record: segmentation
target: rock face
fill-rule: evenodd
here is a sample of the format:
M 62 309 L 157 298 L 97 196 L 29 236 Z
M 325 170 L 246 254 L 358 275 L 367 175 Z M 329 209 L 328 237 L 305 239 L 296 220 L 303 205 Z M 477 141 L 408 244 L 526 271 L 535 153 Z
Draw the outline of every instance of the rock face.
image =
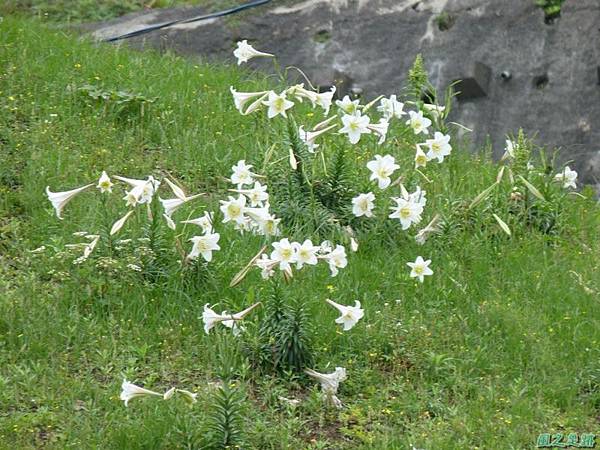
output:
M 234 62 L 232 51 L 238 39 L 247 39 L 260 49 L 277 54 L 282 66 L 293 65 L 302 68 L 317 86 L 333 85 L 335 79 L 344 79 L 344 89 L 362 90 L 366 97 L 400 92 L 406 84 L 406 75 L 417 54 L 422 53 L 432 83 L 440 93 L 454 80 L 462 79 L 461 94 L 451 118 L 475 131 L 471 138 L 474 146 L 480 147 L 490 140 L 496 154 L 503 152 L 505 135 L 515 133 L 521 126 L 529 134 L 537 133 L 537 140 L 550 148 L 559 147 L 561 161 L 573 160 L 582 180 L 600 186 L 600 2 L 596 0 L 565 0 L 560 18 L 546 22 L 544 12 L 530 0 L 304 0 L 274 2 L 225 19 L 217 19 L 177 26 L 127 40 L 128 44 L 141 48 L 147 45 L 171 49 L 180 53 Z M 95 37 L 106 38 L 159 22 L 203 14 L 201 7 L 158 11 L 124 17 L 113 22 L 95 26 Z M 253 60 L 251 66 L 269 70 L 268 62 Z

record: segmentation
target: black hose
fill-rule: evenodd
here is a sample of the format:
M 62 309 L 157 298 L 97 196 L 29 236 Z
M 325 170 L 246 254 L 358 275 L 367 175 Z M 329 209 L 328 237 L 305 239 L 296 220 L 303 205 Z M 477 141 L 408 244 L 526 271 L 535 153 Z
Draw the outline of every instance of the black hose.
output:
M 191 18 L 166 22 L 154 25 L 118 36 L 110 38 L 104 39 L 103 42 L 112 42 L 137 36 L 178 24 L 190 23 L 224 16 L 232 14 L 251 8 L 266 4 L 272 0 L 256 0 L 254 1 L 225 10 L 200 16 L 196 16 Z

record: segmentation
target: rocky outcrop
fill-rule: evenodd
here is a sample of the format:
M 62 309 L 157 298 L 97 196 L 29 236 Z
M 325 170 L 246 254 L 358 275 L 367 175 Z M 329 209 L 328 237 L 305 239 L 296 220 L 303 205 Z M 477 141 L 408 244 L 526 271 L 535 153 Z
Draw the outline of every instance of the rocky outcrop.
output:
M 562 161 L 572 160 L 580 175 L 589 183 L 600 184 L 600 2 L 596 0 L 567 0 L 557 21 L 545 21 L 544 12 L 530 0 L 303 0 L 294 2 L 274 2 L 233 17 L 177 26 L 128 40 L 135 47 L 154 46 L 205 58 L 233 61 L 232 51 L 238 39 L 248 39 L 261 49 L 276 53 L 282 64 L 301 67 L 317 85 L 332 85 L 335 79 L 343 80 L 343 88 L 361 91 L 368 97 L 401 92 L 408 71 L 417 53 L 422 53 L 432 82 L 440 92 L 454 80 L 463 79 L 462 91 L 452 115 L 454 120 L 474 130 L 471 138 L 474 146 L 480 147 L 490 141 L 496 154 L 502 153 L 506 134 L 515 133 L 520 126 L 550 148 L 558 147 Z M 100 38 L 116 35 L 150 24 L 201 13 L 199 8 L 157 11 L 129 16 L 110 23 L 96 26 L 94 33 Z M 254 67 L 269 69 L 268 62 L 253 62 Z

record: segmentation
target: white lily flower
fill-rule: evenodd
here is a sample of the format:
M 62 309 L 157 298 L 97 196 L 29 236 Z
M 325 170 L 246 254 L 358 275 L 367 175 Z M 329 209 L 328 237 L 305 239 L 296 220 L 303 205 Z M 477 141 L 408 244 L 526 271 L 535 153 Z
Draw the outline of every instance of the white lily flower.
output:
M 261 185 L 261 182 L 255 181 L 252 189 L 244 189 L 230 190 L 233 192 L 244 194 L 250 202 L 251 207 L 255 207 L 262 206 L 263 202 L 267 202 L 269 198 L 269 194 L 267 192 L 267 185 Z
M 372 132 L 368 127 L 370 120 L 369 115 L 362 116 L 359 110 L 355 112 L 357 113 L 351 115 L 346 113 L 342 118 L 342 122 L 344 126 L 339 131 L 339 133 L 344 134 L 348 134 L 349 140 L 351 144 L 355 144 L 359 142 L 362 134 L 369 134 Z
M 336 277 L 339 272 L 338 269 L 347 267 L 347 259 L 346 252 L 344 246 L 338 244 L 333 250 L 320 258 L 324 258 L 328 262 L 332 277 Z
M 360 107 L 360 100 L 351 100 L 349 96 L 345 95 L 342 100 L 336 100 L 336 105 L 346 114 L 354 115 L 359 109 Z
M 452 148 L 449 143 L 450 139 L 450 135 L 445 135 L 441 133 L 436 131 L 434 135 L 434 139 L 430 139 L 426 140 L 425 144 L 429 149 L 426 157 L 430 160 L 437 158 L 439 163 L 443 162 L 445 156 L 450 155 Z
M 379 145 L 385 142 L 387 133 L 388 132 L 389 124 L 387 120 L 382 118 L 377 124 L 371 124 L 367 125 L 367 128 L 372 131 L 380 137 L 378 143 Z
M 99 235 L 88 235 L 88 237 L 92 239 L 91 242 L 84 247 L 83 258 L 83 260 L 87 259 L 95 248 L 99 241 L 100 237 Z
M 289 151 L 289 163 L 292 170 L 296 171 L 298 166 L 296 157 L 293 150 L 290 146 Z
M 371 192 L 360 194 L 352 199 L 353 208 L 352 213 L 357 217 L 365 216 L 366 217 L 372 217 L 373 215 L 372 211 L 374 206 L 375 195 Z
M 355 306 L 347 306 L 341 305 L 329 299 L 326 299 L 326 302 L 335 308 L 340 312 L 341 316 L 336 319 L 335 322 L 343 325 L 343 330 L 347 331 L 354 327 L 359 320 L 364 316 L 364 309 L 361 309 L 361 304 L 359 301 L 355 301 Z
M 393 156 L 389 155 L 382 156 L 377 154 L 374 160 L 369 161 L 367 164 L 367 168 L 372 172 L 370 180 L 377 180 L 379 189 L 386 189 L 390 185 L 391 181 L 390 177 L 394 171 L 398 169 L 399 165 L 395 164 L 395 160 Z
M 332 102 L 333 97 L 336 91 L 336 87 L 332 86 L 330 90 L 323 93 L 316 93 L 314 104 L 319 106 L 324 109 L 324 113 L 326 116 L 329 112 Z
M 319 245 L 315 247 L 310 239 L 306 239 L 302 244 L 295 242 L 292 243 L 292 247 L 295 249 L 297 269 L 301 269 L 304 264 L 311 265 L 316 265 L 318 262 L 317 253 L 320 249 Z
M 254 182 L 254 177 L 256 174 L 251 171 L 252 165 L 247 165 L 244 160 L 239 160 L 236 165 L 232 166 L 232 174 L 230 179 L 231 183 L 240 186 L 251 184 Z
M 268 53 L 262 52 L 255 49 L 251 45 L 247 43 L 247 40 L 237 41 L 237 47 L 233 53 L 237 60 L 239 65 L 248 61 L 253 58 L 258 57 L 272 57 L 275 55 Z
M 437 214 L 426 227 L 420 230 L 415 237 L 416 242 L 422 246 L 430 235 L 439 232 L 438 224 L 441 215 Z
M 176 389 L 176 392 L 182 394 L 188 403 L 193 404 L 197 402 L 197 393 L 193 393 L 189 391 L 181 389 Z
M 407 113 L 403 111 L 404 105 L 403 103 L 398 101 L 396 95 L 391 95 L 389 99 L 387 98 L 381 98 L 380 105 L 377 109 L 382 113 L 384 118 L 388 120 L 395 118 L 399 119 Z
M 415 161 L 415 168 L 424 167 L 426 167 L 428 160 L 427 156 L 423 151 L 420 146 L 420 145 L 424 145 L 422 144 L 417 144 L 416 148 L 417 148 L 414 161 Z
M 57 192 L 51 192 L 49 186 L 46 187 L 46 193 L 55 211 L 57 218 L 63 219 L 61 215 L 64 208 L 68 202 L 78 194 L 89 188 L 93 186 L 93 184 L 89 184 L 69 191 Z
M 326 255 L 332 252 L 333 250 L 332 243 L 328 240 L 324 240 L 320 245 L 320 252 L 322 255 Z
M 335 128 L 337 125 L 332 125 L 328 127 L 310 132 L 304 130 L 303 126 L 300 126 L 298 132 L 299 138 L 307 145 L 309 152 L 314 153 L 315 149 L 319 147 L 319 145 L 315 143 L 316 138 L 325 133 Z
M 356 241 L 354 237 L 351 237 L 350 242 L 351 251 L 353 252 L 357 252 L 359 247 L 359 245 L 357 241 Z
M 414 203 L 420 204 L 423 208 L 425 207 L 427 202 L 426 195 L 426 191 L 421 189 L 418 185 L 416 189 L 412 194 L 407 195 L 405 194 L 409 194 L 407 192 L 403 193 L 403 197 L 408 200 Z
M 274 267 L 278 265 L 279 262 L 271 259 L 265 254 L 263 253 L 260 258 L 256 260 L 254 264 L 261 269 L 261 275 L 263 279 L 267 279 L 273 276 L 275 272 L 274 271 Z
M 96 187 L 102 192 L 100 193 L 112 193 L 112 188 L 113 184 L 110 179 L 106 172 L 107 171 L 102 171 L 102 173 L 99 179 L 98 184 Z
M 557 181 L 564 182 L 563 187 L 565 189 L 570 187 L 574 189 L 577 187 L 576 182 L 578 175 L 577 171 L 572 170 L 567 165 L 563 171 L 555 175 L 554 179 Z
M 233 97 L 235 106 L 238 111 L 243 115 L 249 114 L 260 107 L 263 101 L 267 95 L 267 91 L 255 92 L 237 92 L 234 88 L 230 86 L 230 91 Z M 244 112 L 244 108 L 252 99 L 255 99 L 248 108 Z
M 412 128 L 415 135 L 422 133 L 428 135 L 429 133 L 428 128 L 432 123 L 430 119 L 426 117 L 424 117 L 422 111 L 414 112 L 416 111 L 409 111 L 409 120 L 405 123 Z
M 277 242 L 273 242 L 272 245 L 274 249 L 269 258 L 278 262 L 280 270 L 287 270 L 291 269 L 290 264 L 297 262 L 297 255 L 294 246 L 289 242 L 288 238 L 284 238 Z
M 204 307 L 203 317 L 204 327 L 205 332 L 208 334 L 213 327 L 217 324 L 221 322 L 222 323 L 230 321 L 240 321 L 255 308 L 261 304 L 258 302 L 238 313 L 232 314 L 228 314 L 225 312 L 219 314 L 214 311 L 210 308 L 208 302 Z M 231 328 L 232 328 L 232 325 L 225 325 Z
M 407 264 L 411 269 L 410 278 L 417 278 L 422 284 L 424 280 L 424 276 L 429 276 L 433 274 L 433 271 L 429 267 L 431 260 L 425 260 L 420 256 L 418 256 L 414 263 L 408 262 Z
M 207 234 L 200 236 L 194 236 L 188 240 L 193 241 L 193 246 L 191 251 L 187 258 L 191 260 L 195 260 L 200 254 L 204 258 L 206 262 L 212 262 L 212 252 L 216 251 L 221 249 L 218 243 L 220 237 L 220 233 L 213 233 L 211 234 Z
M 184 204 L 199 197 L 204 194 L 200 193 L 184 198 L 185 199 L 177 198 L 167 199 L 163 199 L 159 197 L 159 201 L 160 201 L 164 209 L 164 214 L 170 217 L 172 216 L 172 214 Z
M 154 396 L 163 397 L 163 394 L 148 390 L 131 383 L 124 379 L 121 387 L 122 389 L 120 396 L 120 400 L 124 401 L 126 407 L 128 406 L 128 402 L 133 399 L 138 397 L 149 396 Z
M 133 210 L 131 210 L 128 212 L 121 218 L 114 223 L 111 228 L 110 233 L 111 236 L 115 234 L 120 231 L 129 217 L 133 214 Z
M 515 156 L 515 143 L 511 140 L 506 138 L 505 143 L 505 152 L 502 158 L 503 159 L 510 158 L 514 158 Z
M 167 178 L 165 178 L 166 183 L 167 183 L 176 197 L 180 199 L 185 201 L 187 198 L 187 196 L 182 188 L 181 188 Z
M 393 212 L 389 216 L 389 218 L 398 218 L 402 225 L 402 229 L 405 230 L 409 228 L 413 223 L 419 223 L 421 220 L 421 215 L 423 211 L 423 205 L 419 203 L 415 202 L 410 199 L 391 197 L 396 202 L 396 206 L 390 207 Z
M 261 103 L 269 107 L 267 113 L 269 119 L 280 115 L 287 118 L 286 111 L 294 106 L 294 103 L 286 98 L 285 91 L 278 95 L 273 91 L 268 92 L 268 98 Z
M 241 195 L 236 199 L 230 196 L 228 201 L 219 200 L 221 204 L 220 209 L 224 215 L 223 222 L 224 223 L 231 221 L 233 221 L 240 225 L 244 225 L 246 219 L 244 215 L 246 202 L 246 196 Z
M 213 218 L 213 214 L 205 211 L 203 216 L 193 219 L 181 221 L 181 223 L 191 224 L 199 226 L 202 228 L 203 233 L 207 234 L 212 233 L 213 228 L 212 225 Z

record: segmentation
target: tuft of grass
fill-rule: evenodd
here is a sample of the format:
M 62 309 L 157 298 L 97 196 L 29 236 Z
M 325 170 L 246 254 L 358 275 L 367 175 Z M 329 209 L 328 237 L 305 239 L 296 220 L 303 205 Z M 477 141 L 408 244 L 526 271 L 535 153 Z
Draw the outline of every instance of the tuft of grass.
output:
M 102 170 L 135 178 L 168 171 L 192 192 L 209 192 L 208 204 L 215 210 L 229 186 L 221 180 L 239 158 L 259 166 L 271 147 L 284 168 L 290 144 L 278 138 L 287 131 L 283 121 L 280 134 L 270 133 L 262 116 L 241 117 L 233 107 L 229 85 L 260 91 L 270 84 L 259 74 L 220 65 L 195 65 L 181 58 L 93 44 L 24 20 L 6 18 L 0 25 L 0 407 L 0 447 L 14 449 L 114 448 L 201 448 L 207 435 L 223 440 L 224 430 L 243 448 L 382 449 L 530 448 L 542 432 L 594 432 L 600 410 L 600 269 L 600 214 L 590 191 L 555 200 L 543 174 L 525 178 L 546 200 L 540 202 L 524 182 L 516 196 L 504 180 L 473 208 L 470 202 L 497 180 L 498 166 L 485 151 L 472 155 L 455 145 L 452 156 L 423 182 L 430 208 L 443 216 L 443 235 L 421 246 L 395 228 L 376 224 L 358 229 L 359 252 L 349 255 L 349 265 L 333 280 L 326 268 L 298 273 L 286 290 L 299 314 L 311 321 L 311 356 L 317 369 L 344 365 L 349 373 L 338 394 L 346 406 L 340 412 L 325 408 L 313 384 L 291 371 L 277 376 L 250 366 L 244 350 L 253 344 L 259 356 L 273 349 L 277 342 L 266 342 L 284 309 L 273 302 L 273 289 L 252 272 L 240 287 L 230 288 L 229 282 L 263 244 L 259 237 L 240 240 L 232 229 L 222 231 L 222 250 L 211 264 L 185 268 L 153 257 L 153 277 L 138 276 L 106 259 L 77 267 L 59 251 L 74 233 L 100 222 L 102 206 L 95 196 L 84 193 L 68 204 L 63 222 L 56 219 L 43 193 L 47 185 L 56 190 L 95 181 Z M 246 342 L 217 334 L 206 335 L 201 327 L 204 303 L 218 304 L 232 312 L 251 300 L 265 303 L 263 330 L 248 320 Z M 362 191 L 369 186 L 365 163 L 381 150 L 365 144 L 357 156 L 335 155 L 323 196 L 329 206 L 343 194 L 334 192 L 336 176 Z M 198 394 L 198 403 L 191 408 L 183 402 L 134 399 L 126 409 L 118 397 L 123 376 L 161 392 L 177 384 Z M 82 98 L 70 86 L 101 86 L 103 91 L 135 93 L 138 98 L 155 99 L 141 115 L 136 107 L 127 113 Z M 227 418 L 215 421 L 212 384 L 220 378 L 234 378 L 246 400 L 228 399 Z M 327 297 L 348 305 L 360 299 L 366 316 L 349 334 L 334 325 L 337 313 L 324 304 Z M 434 273 L 423 285 L 409 279 L 406 263 L 421 254 L 431 259 Z M 412 165 L 413 149 L 398 148 L 400 165 Z M 415 95 L 420 95 L 423 81 L 415 71 Z M 529 142 L 519 136 L 519 149 L 530 154 Z M 279 397 L 302 400 L 296 408 L 281 401 Z M 44 244 L 52 255 L 29 252 Z M 299 109 L 295 117 L 298 122 L 312 112 Z M 492 212 L 511 230 L 510 237 L 499 225 Z M 158 254 L 166 237 L 155 236 Z M 189 215 L 203 213 L 191 204 Z

